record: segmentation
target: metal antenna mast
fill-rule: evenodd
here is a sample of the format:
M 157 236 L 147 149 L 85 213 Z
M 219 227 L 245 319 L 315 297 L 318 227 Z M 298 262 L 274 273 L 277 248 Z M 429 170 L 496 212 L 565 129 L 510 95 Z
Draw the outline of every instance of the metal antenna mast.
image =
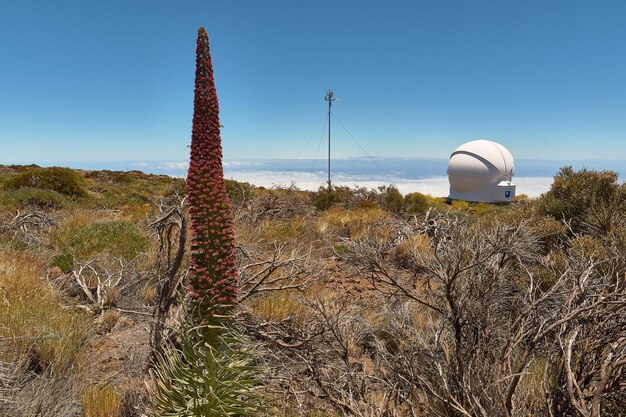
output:
M 328 101 L 328 191 L 331 192 L 331 107 L 333 102 L 339 101 L 334 95 L 333 91 L 329 89 L 324 100 Z

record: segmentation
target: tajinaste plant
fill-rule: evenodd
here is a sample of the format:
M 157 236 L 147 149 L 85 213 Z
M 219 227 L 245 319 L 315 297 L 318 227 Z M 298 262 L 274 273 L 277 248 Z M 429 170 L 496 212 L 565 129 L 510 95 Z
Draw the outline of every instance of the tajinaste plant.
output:
M 218 105 L 207 33 L 203 27 L 198 31 L 194 108 L 190 164 L 187 178 L 188 206 L 192 233 L 191 240 L 192 249 L 189 281 L 187 285 L 191 301 L 182 315 L 182 319 L 177 327 L 175 341 L 166 341 L 163 355 L 158 355 L 158 363 L 153 371 L 154 385 L 152 391 L 153 405 L 148 414 L 154 417 L 179 417 L 258 416 L 259 401 L 254 389 L 260 385 L 260 370 L 253 365 L 253 349 L 233 315 L 237 294 L 237 273 L 232 211 L 223 177 L 222 154 Z
M 192 233 L 191 242 L 192 254 L 190 276 L 188 283 L 189 294 L 198 306 L 206 307 L 208 315 L 228 313 L 236 303 L 237 289 L 237 273 L 232 211 L 223 177 L 223 172 L 218 100 L 214 80 L 208 38 L 204 27 L 198 30 L 197 47 L 194 108 L 190 163 L 187 178 L 188 203 Z

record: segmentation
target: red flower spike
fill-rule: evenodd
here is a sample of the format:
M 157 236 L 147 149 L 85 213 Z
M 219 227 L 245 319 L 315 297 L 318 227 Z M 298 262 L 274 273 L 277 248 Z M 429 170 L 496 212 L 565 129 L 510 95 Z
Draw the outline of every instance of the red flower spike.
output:
M 191 221 L 191 236 L 192 258 L 188 290 L 192 299 L 206 307 L 210 317 L 215 313 L 217 299 L 221 308 L 235 306 L 238 275 L 236 267 L 235 243 L 233 229 L 233 215 L 223 177 L 223 172 L 218 100 L 214 80 L 208 37 L 204 27 L 198 30 L 197 46 L 194 109 L 190 160 L 187 181 L 188 204 Z

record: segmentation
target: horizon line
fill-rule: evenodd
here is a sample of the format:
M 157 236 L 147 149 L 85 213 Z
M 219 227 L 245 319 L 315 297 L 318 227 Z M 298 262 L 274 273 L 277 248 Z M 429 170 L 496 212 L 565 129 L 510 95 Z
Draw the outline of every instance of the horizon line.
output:
M 188 158 L 169 158 L 167 159 L 124 159 L 90 160 L 56 160 L 48 161 L 44 160 L 32 161 L 0 161 L 0 165 L 27 165 L 50 164 L 87 163 L 126 163 L 149 162 L 181 162 L 188 161 Z M 554 162 L 558 161 L 569 162 L 602 161 L 606 161 L 619 162 L 626 161 L 626 158 L 556 158 L 552 159 L 548 158 L 536 158 L 513 158 L 517 161 L 539 161 Z M 391 156 L 387 157 L 345 157 L 331 158 L 331 160 L 383 160 L 387 159 L 406 160 L 448 160 L 450 157 L 416 157 Z M 325 160 L 325 158 L 299 158 L 295 159 L 289 158 L 223 158 L 224 161 L 290 161 L 288 162 L 302 161 Z

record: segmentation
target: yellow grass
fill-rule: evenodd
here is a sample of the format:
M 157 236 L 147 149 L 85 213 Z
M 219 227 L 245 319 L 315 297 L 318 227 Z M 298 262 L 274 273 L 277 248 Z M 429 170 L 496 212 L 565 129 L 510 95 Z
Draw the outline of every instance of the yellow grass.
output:
M 241 222 L 235 224 L 236 238 L 237 242 L 253 243 L 261 243 L 270 245 L 284 243 L 297 243 L 301 244 L 308 243 L 313 243 L 318 237 L 315 230 L 315 221 L 305 216 L 297 215 L 287 220 L 266 219 L 256 223 Z
M 281 291 L 274 293 L 266 293 L 252 300 L 248 303 L 248 307 L 261 318 L 266 321 L 279 321 L 290 318 L 297 322 L 304 320 L 307 313 L 306 309 L 302 305 L 296 298 L 293 293 Z
M 143 288 L 142 293 L 142 298 L 145 305 L 150 306 L 154 304 L 157 300 L 159 295 L 158 290 L 157 288 L 149 283 Z
M 27 253 L 6 250 L 0 252 L 0 338 L 10 345 L 11 359 L 23 363 L 35 370 L 48 370 L 61 372 L 71 366 L 84 346 L 90 333 L 90 319 L 86 314 L 62 306 L 60 296 L 44 278 L 43 266 L 37 258 Z
M 85 391 L 81 397 L 81 401 L 83 406 L 83 413 L 84 417 L 118 417 L 121 404 L 121 397 L 113 387 L 107 385 L 107 386 L 100 388 L 94 386 L 87 389 Z
M 105 332 L 110 332 L 113 328 L 122 317 L 122 314 L 117 310 L 106 309 L 99 317 L 96 322 L 101 326 L 101 330 Z
M 454 200 L 451 204 L 452 209 L 454 210 L 463 211 L 467 211 L 470 207 L 470 203 L 460 200 Z
M 332 208 L 323 212 L 320 216 L 318 223 L 318 229 L 321 234 L 342 236 L 349 237 L 354 240 L 358 240 L 364 237 L 373 231 L 373 229 L 378 223 L 391 220 L 392 218 L 391 214 L 378 207 L 372 208 L 359 208 L 350 210 L 341 208 Z
M 417 234 L 415 235 L 411 235 L 406 239 L 403 240 L 396 246 L 394 255 L 399 258 L 409 257 L 416 258 L 429 254 L 431 251 L 430 239 L 427 235 Z

